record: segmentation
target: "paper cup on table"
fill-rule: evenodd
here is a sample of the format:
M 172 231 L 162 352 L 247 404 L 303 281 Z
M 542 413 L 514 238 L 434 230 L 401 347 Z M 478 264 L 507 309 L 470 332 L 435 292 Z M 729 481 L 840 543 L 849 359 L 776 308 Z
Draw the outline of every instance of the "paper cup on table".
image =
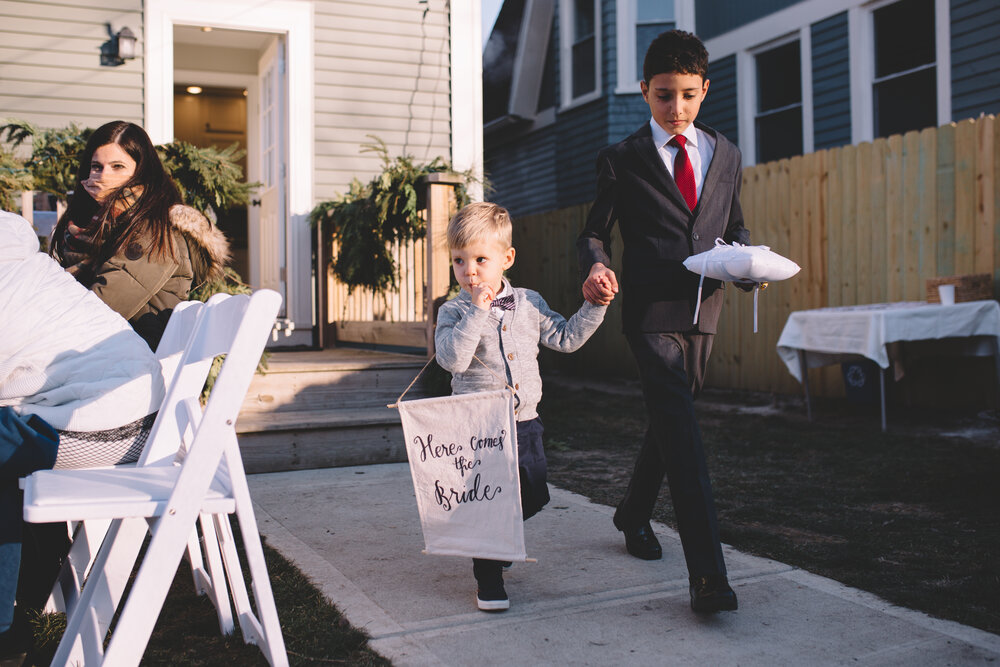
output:
M 955 301 L 955 285 L 951 284 L 942 284 L 937 286 L 940 303 L 943 305 L 954 305 Z

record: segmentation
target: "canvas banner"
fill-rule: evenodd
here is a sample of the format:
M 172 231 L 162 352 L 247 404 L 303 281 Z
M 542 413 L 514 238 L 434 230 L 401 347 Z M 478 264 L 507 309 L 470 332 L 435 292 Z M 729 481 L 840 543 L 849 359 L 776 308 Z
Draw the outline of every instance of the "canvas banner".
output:
M 508 390 L 484 392 L 398 402 L 426 549 L 429 554 L 467 556 L 509 561 L 522 561 L 526 558 L 520 496 L 513 396 Z

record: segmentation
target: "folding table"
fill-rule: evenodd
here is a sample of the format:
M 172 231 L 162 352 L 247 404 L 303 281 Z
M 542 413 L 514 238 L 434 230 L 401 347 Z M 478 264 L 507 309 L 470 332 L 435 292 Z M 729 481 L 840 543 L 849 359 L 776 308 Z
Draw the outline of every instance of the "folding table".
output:
M 811 408 L 807 369 L 863 357 L 874 361 L 880 368 L 881 430 L 886 431 L 885 381 L 890 359 L 887 345 L 894 342 L 957 339 L 959 354 L 993 357 L 1000 385 L 1000 304 L 992 299 L 944 305 L 921 302 L 904 302 L 824 308 L 791 312 L 777 344 L 777 352 L 793 376 L 803 384 L 808 415 L 811 420 Z

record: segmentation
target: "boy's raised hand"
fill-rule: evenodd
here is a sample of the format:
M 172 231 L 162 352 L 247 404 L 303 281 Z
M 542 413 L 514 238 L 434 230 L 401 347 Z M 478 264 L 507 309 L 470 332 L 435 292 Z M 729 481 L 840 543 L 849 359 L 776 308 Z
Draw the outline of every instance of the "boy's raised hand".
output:
M 614 272 L 603 264 L 598 262 L 592 266 L 589 274 L 582 287 L 583 295 L 587 301 L 595 305 L 609 305 L 619 290 L 617 279 Z
M 489 284 L 485 283 L 479 283 L 471 287 L 471 295 L 472 303 L 477 307 L 484 310 L 489 310 L 491 304 L 495 297 L 495 292 Z

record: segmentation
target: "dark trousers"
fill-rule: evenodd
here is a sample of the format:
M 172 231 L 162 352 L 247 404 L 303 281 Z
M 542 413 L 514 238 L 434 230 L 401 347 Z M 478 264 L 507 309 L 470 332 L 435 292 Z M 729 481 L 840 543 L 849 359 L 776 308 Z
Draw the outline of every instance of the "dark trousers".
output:
M 51 468 L 56 460 L 59 437 L 56 431 L 43 420 L 33 415 L 23 419 L 8 407 L 0 407 L 0 631 L 6 631 L 13 621 L 15 599 L 33 607 L 42 607 L 60 566 L 55 565 L 55 571 L 49 580 L 50 568 L 39 562 L 39 555 L 32 549 L 36 544 L 36 532 L 22 521 L 23 498 L 18 486 L 18 478 L 38 470 Z M 28 549 L 22 564 L 22 540 Z M 62 536 L 66 538 L 65 524 L 62 524 Z M 22 529 L 28 530 L 28 535 L 22 535 Z M 19 575 L 23 583 L 18 585 Z
M 638 366 L 649 420 L 649 425 L 626 493 L 616 512 L 616 521 L 621 526 L 639 526 L 649 521 L 663 481 L 666 475 L 689 575 L 694 576 L 726 573 L 718 531 L 717 520 L 701 437 L 694 412 L 693 397 L 700 392 L 713 339 L 711 334 L 659 333 L 633 333 L 626 336 Z
M 547 466 L 543 445 L 543 426 L 540 418 L 516 423 L 517 432 L 520 491 L 523 519 L 526 520 L 538 512 L 550 499 L 547 484 Z M 495 589 L 502 585 L 502 561 L 474 558 L 473 563 L 474 576 L 482 589 Z

